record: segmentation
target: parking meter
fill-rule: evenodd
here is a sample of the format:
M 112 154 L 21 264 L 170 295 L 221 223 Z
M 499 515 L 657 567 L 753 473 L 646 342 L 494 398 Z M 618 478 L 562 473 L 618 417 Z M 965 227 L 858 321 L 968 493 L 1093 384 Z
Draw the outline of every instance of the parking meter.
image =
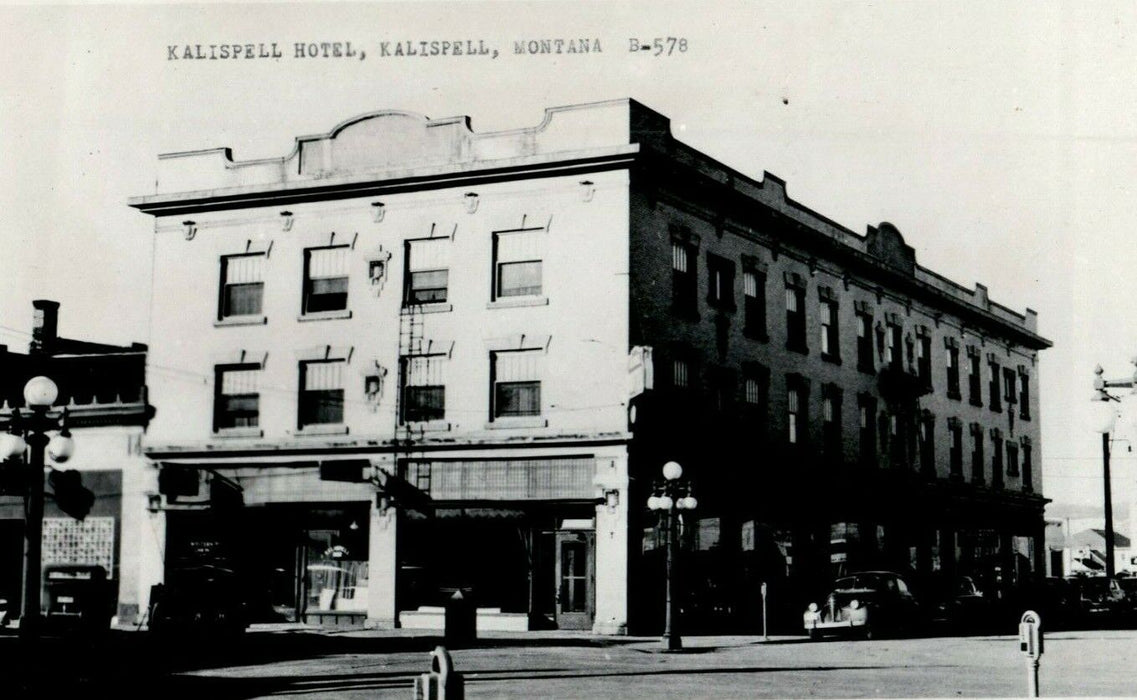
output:
M 1041 630 L 1041 618 L 1036 612 L 1028 610 L 1022 616 L 1019 627 L 1020 650 L 1024 655 L 1026 659 L 1028 675 L 1028 697 L 1038 697 L 1038 679 L 1039 659 L 1043 652 L 1043 636 Z

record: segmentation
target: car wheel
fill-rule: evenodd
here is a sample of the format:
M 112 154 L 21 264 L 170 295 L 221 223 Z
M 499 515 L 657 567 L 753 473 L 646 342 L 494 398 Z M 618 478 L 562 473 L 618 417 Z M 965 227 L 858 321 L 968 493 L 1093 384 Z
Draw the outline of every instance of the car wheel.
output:
M 812 641 L 816 641 L 820 639 L 819 631 L 815 628 L 810 628 L 807 632 L 808 638 Z

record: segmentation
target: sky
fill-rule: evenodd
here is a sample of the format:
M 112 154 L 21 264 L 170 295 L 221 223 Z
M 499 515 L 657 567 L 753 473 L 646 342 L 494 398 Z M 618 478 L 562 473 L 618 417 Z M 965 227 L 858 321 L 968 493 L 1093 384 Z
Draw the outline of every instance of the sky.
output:
M 349 117 L 389 107 L 439 117 L 469 115 L 476 132 L 534 126 L 547 107 L 631 96 L 671 118 L 674 136 L 758 180 L 768 171 L 786 180 L 790 197 L 859 233 L 885 220 L 894 223 L 917 252 L 918 262 L 968 287 L 983 282 L 999 304 L 1038 311 L 1040 333 L 1055 343 L 1040 359 L 1043 492 L 1058 505 L 1102 505 L 1100 436 L 1091 429 L 1093 368 L 1100 363 L 1109 378 L 1131 378 L 1137 347 L 1137 315 L 1129 313 L 1137 251 L 1131 228 L 1137 160 L 1137 9 L 1133 3 L 1021 2 L 815 2 L 800 7 L 780 2 L 495 2 L 173 4 L 0 6 L 0 246 L 0 344 L 26 349 L 34 297 L 61 301 L 61 334 L 111 343 L 161 342 L 150 335 L 152 219 L 126 206 L 128 197 L 153 193 L 159 153 L 229 146 L 237 160 L 286 156 L 298 136 L 325 133 Z M 382 56 L 383 42 L 470 39 L 499 50 L 496 56 Z M 169 60 L 169 46 L 275 43 L 280 59 Z M 598 40 L 601 50 L 584 55 L 515 55 L 513 42 L 557 38 Z M 1116 508 L 1137 497 L 1137 459 L 1119 441 L 1112 461 Z M 294 58 L 294 42 L 352 42 L 354 58 Z M 671 55 L 628 51 L 631 39 L 676 38 Z M 1137 428 L 1123 427 L 1116 436 L 1137 441 Z

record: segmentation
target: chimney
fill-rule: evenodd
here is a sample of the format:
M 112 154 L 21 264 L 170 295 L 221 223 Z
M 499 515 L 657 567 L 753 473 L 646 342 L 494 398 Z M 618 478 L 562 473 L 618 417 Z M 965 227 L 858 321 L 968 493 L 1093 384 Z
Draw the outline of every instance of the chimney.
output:
M 33 300 L 34 314 L 33 319 L 32 338 L 29 350 L 29 354 L 42 354 L 49 355 L 53 353 L 57 338 L 58 314 L 59 303 L 51 300 L 40 299 Z

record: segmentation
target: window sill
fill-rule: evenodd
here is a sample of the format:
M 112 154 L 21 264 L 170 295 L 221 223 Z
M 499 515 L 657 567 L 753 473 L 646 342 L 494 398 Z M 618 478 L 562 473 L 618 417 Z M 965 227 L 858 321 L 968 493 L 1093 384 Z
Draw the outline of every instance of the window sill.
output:
M 343 435 L 348 434 L 349 430 L 347 424 L 317 424 L 305 426 L 296 430 L 294 434 L 299 437 L 312 436 Z
M 517 417 L 503 417 L 497 418 L 485 424 L 485 429 L 489 430 L 506 429 L 540 428 L 547 427 L 548 423 L 547 419 L 540 416 L 521 416 Z
M 232 316 L 221 319 L 215 320 L 213 324 L 216 327 L 263 325 L 267 324 L 267 318 L 263 315 L 249 315 L 247 316 Z
M 983 406 L 982 400 L 970 399 L 969 402 L 970 406 L 981 407 Z
M 1020 413 L 1018 417 L 1019 417 L 1020 420 L 1025 421 L 1031 421 L 1031 416 L 1030 414 L 1026 414 Z
M 214 431 L 213 438 L 225 439 L 246 438 L 262 438 L 264 433 L 262 429 L 249 427 L 250 428 L 224 428 Z
M 840 356 L 830 354 L 822 353 L 821 358 L 823 361 L 840 366 L 842 363 Z
M 428 303 L 404 303 L 403 307 L 404 313 L 412 310 L 422 313 L 438 313 L 451 312 L 453 309 L 453 304 L 445 302 L 430 302 Z
M 344 319 L 350 319 L 353 313 L 349 310 L 337 310 L 335 311 L 317 312 L 300 314 L 297 318 L 299 322 Z
M 543 296 L 528 296 L 526 297 L 510 297 L 495 299 L 487 304 L 487 309 L 513 308 L 543 306 L 548 305 L 549 301 L 547 297 Z
M 426 421 L 405 421 L 402 425 L 403 428 L 413 431 L 430 432 L 442 432 L 451 430 L 451 423 L 445 420 L 430 420 Z

